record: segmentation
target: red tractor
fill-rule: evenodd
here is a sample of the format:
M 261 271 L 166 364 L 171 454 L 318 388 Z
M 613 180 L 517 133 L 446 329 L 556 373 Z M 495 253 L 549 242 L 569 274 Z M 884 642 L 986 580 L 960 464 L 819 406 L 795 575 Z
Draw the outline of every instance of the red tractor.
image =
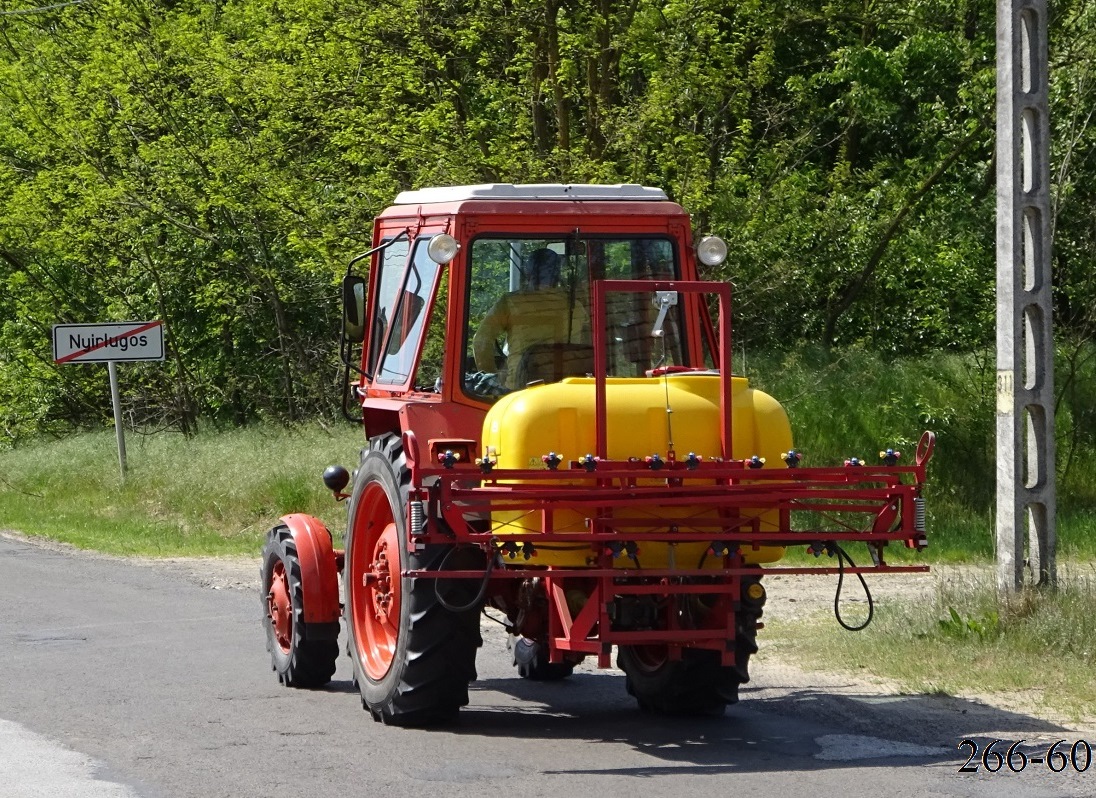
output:
M 723 241 L 707 236 L 694 245 L 689 216 L 659 189 L 628 185 L 483 185 L 406 191 L 376 220 L 372 250 L 352 260 L 344 282 L 343 356 L 368 443 L 353 474 L 334 466 L 323 477 L 337 499 L 349 499 L 344 551 L 334 549 L 330 532 L 315 517 L 289 514 L 269 533 L 263 556 L 262 600 L 273 668 L 286 686 L 318 687 L 334 675 L 341 618 L 364 708 L 385 724 L 418 725 L 450 720 L 467 701 L 480 640 L 479 614 L 489 606 L 505 616 L 518 675 L 533 680 L 563 679 L 587 655 L 608 668 L 614 645 L 628 690 L 644 709 L 678 713 L 721 712 L 745 683 L 765 600 L 764 574 L 923 571 L 925 566 L 888 566 L 882 554 L 890 541 L 920 550 L 926 544 L 922 488 L 934 438 L 923 435 L 912 466 L 901 466 L 889 449 L 877 465 L 852 461 L 834 468 L 802 468 L 782 406 L 731 372 L 730 285 L 699 280 L 698 262 L 715 267 L 727 256 Z M 774 566 L 790 545 L 838 557 L 831 567 Z M 843 548 L 856 540 L 866 545 L 873 563 L 855 567 Z M 367 280 L 352 270 L 368 260 Z

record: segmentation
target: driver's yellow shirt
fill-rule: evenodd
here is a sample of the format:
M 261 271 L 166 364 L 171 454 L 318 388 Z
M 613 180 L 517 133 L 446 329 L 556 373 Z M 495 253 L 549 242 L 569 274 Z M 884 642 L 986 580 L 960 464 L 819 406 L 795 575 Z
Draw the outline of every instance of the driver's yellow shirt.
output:
M 483 372 L 499 372 L 503 384 L 512 389 L 523 387 L 513 383 L 518 373 L 514 367 L 499 371 L 495 362 L 495 345 L 500 336 L 505 334 L 507 345 L 507 364 L 517 364 L 525 351 L 537 344 L 591 343 L 588 310 L 582 301 L 563 288 L 547 288 L 529 292 L 514 292 L 503 295 L 487 313 L 473 337 L 473 353 L 476 367 Z

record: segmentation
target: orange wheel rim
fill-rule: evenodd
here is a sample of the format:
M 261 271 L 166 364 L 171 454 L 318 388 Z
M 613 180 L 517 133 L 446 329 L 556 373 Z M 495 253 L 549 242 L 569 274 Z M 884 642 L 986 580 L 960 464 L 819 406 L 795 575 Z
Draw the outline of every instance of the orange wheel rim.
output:
M 350 564 L 351 622 L 357 658 L 370 679 L 379 680 L 387 674 L 393 662 L 399 634 L 401 599 L 400 537 L 386 493 L 380 484 L 372 483 L 365 488 L 359 503 L 349 555 Z
M 288 654 L 291 648 L 293 629 L 292 605 L 289 591 L 288 578 L 283 562 L 279 560 L 275 563 L 273 568 L 270 588 L 267 599 L 267 614 L 270 619 L 275 639 L 282 652 Z

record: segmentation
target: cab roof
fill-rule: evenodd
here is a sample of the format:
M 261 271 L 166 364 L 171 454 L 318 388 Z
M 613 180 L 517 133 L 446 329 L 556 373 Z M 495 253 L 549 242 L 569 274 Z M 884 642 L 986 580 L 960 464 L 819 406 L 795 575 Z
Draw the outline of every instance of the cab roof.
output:
M 596 185 L 592 184 L 517 184 L 501 183 L 445 187 L 433 187 L 401 192 L 395 199 L 395 205 L 422 205 L 477 200 L 537 201 L 552 200 L 597 201 L 664 201 L 669 199 L 661 189 L 631 184 Z

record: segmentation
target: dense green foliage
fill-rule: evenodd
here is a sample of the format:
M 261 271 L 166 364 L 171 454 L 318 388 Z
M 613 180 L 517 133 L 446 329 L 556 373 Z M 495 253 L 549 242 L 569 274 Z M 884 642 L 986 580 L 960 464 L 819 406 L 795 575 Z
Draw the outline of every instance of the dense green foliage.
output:
M 332 413 L 339 401 L 335 360 L 336 280 L 349 256 L 367 247 L 371 219 L 400 189 L 436 184 L 494 181 L 628 181 L 663 186 L 696 216 L 698 231 L 724 235 L 732 255 L 718 275 L 736 283 L 736 339 L 752 350 L 788 347 L 803 339 L 907 353 L 984 347 L 992 338 L 994 4 L 988 0 L 834 0 L 830 2 L 538 0 L 347 3 L 336 0 L 80 0 L 35 11 L 23 7 L 0 17 L 0 440 L 96 421 L 109 412 L 105 376 L 98 367 L 54 366 L 49 355 L 50 324 L 152 318 L 166 321 L 168 360 L 125 368 L 125 403 L 131 420 L 192 430 L 198 417 L 229 425 L 261 418 L 296 419 Z M 1096 291 L 1096 182 L 1093 178 L 1096 28 L 1090 3 L 1056 2 L 1051 30 L 1058 330 L 1067 342 L 1090 337 Z

